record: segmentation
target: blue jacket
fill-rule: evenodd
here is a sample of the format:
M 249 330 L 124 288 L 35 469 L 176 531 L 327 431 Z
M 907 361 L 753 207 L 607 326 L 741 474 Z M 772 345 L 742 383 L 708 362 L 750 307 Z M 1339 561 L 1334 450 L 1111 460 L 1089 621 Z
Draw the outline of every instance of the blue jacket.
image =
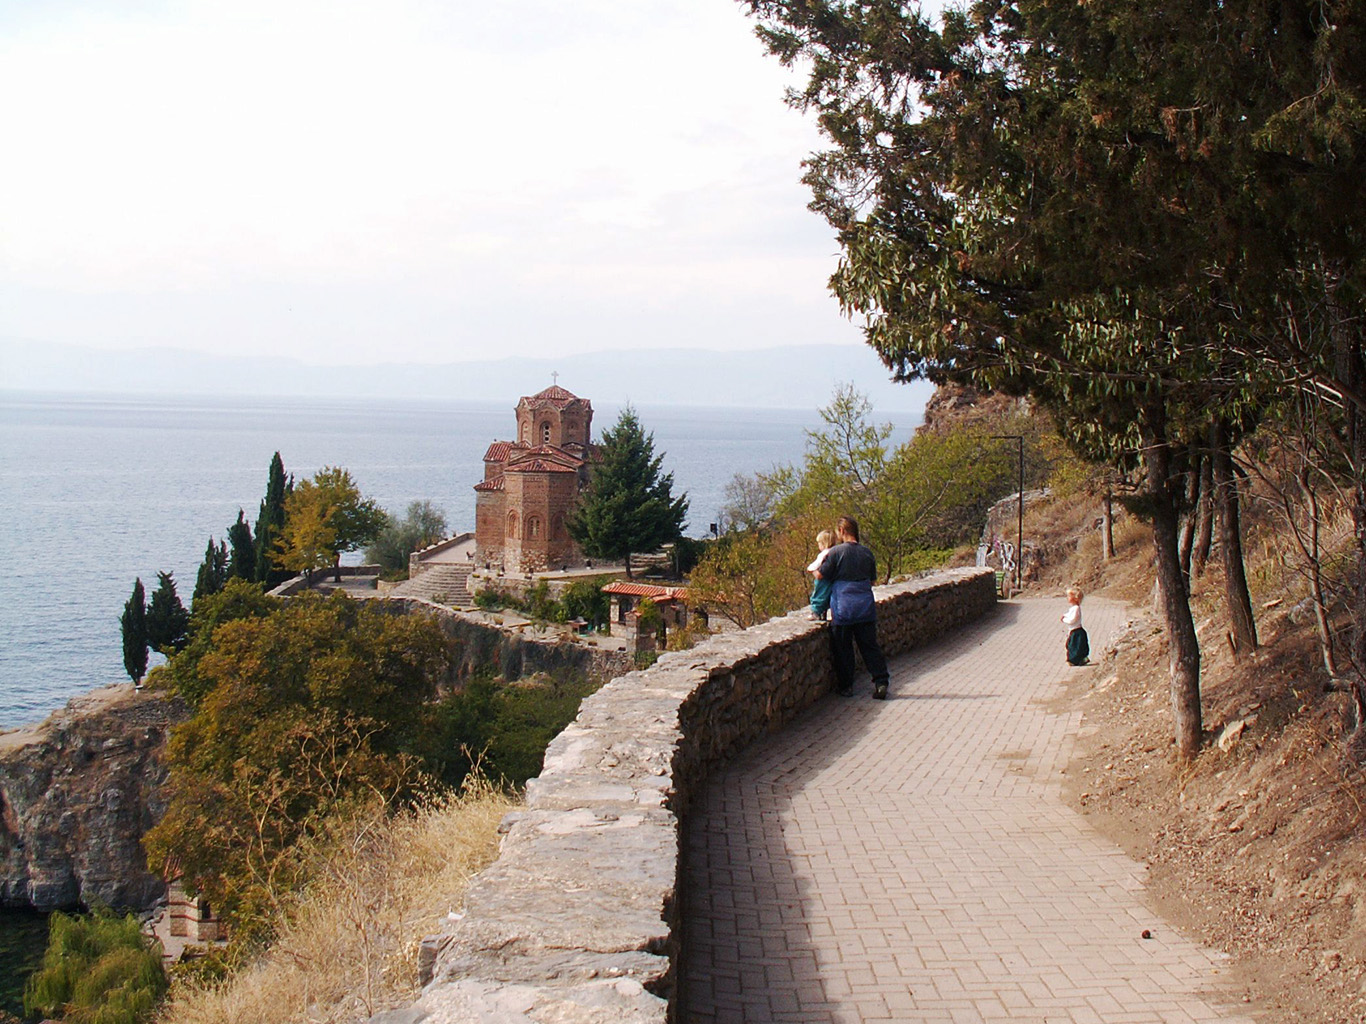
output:
M 869 549 L 857 543 L 844 543 L 832 548 L 821 567 L 821 578 L 832 582 L 830 600 L 831 622 L 837 625 L 847 625 L 876 621 L 876 606 L 871 585 L 876 576 L 875 558 Z

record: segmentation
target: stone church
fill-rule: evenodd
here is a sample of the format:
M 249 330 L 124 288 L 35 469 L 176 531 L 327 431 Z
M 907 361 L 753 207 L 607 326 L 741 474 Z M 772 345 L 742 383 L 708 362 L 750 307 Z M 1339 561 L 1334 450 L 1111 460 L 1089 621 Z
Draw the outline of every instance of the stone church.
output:
M 591 453 L 592 404 L 555 384 L 533 396 L 522 397 L 516 407 L 517 440 L 493 442 L 484 455 L 485 478 L 476 485 L 476 563 L 513 572 L 535 572 L 583 563 L 583 556 L 567 531 L 565 520 L 587 482 L 588 459 Z

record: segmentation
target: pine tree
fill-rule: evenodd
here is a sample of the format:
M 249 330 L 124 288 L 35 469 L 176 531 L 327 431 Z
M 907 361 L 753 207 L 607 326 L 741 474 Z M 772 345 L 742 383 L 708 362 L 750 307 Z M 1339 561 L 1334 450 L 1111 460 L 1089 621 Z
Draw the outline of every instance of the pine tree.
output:
M 240 507 L 237 520 L 228 530 L 227 535 L 230 552 L 228 572 L 230 576 L 252 582 L 256 581 L 256 549 L 250 526 L 245 519 L 244 512 Z
M 162 654 L 169 654 L 180 649 L 184 645 L 189 622 L 189 615 L 178 595 L 172 573 L 158 572 L 158 586 L 147 606 L 146 619 L 146 640 L 152 648 Z
M 285 507 L 287 499 L 293 490 L 293 478 L 287 478 L 279 451 L 273 456 L 269 469 L 267 490 L 262 502 L 255 528 L 255 579 L 271 587 L 283 581 L 287 574 L 275 565 L 274 556 L 276 544 L 283 531 L 286 517 Z
M 146 615 L 145 590 L 139 577 L 120 617 L 124 666 L 132 681 L 139 683 L 146 672 L 148 660 L 148 639 Z
M 686 494 L 672 497 L 672 473 L 661 474 L 663 454 L 655 457 L 653 435 L 645 433 L 633 408 L 626 406 L 614 427 L 607 431 L 594 452 L 589 484 L 579 505 L 566 524 L 572 537 L 589 557 L 624 560 L 628 577 L 632 552 L 652 552 L 679 538 L 689 507 Z
M 216 543 L 210 536 L 204 559 L 199 568 L 192 597 L 192 602 L 197 602 L 201 597 L 218 592 L 223 588 L 228 577 L 228 551 L 226 542 Z

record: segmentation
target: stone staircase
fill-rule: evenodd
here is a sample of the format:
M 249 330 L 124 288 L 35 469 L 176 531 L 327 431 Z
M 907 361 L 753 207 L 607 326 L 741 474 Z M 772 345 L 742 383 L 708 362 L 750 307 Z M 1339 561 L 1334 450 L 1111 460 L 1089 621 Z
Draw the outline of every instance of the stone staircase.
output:
M 462 562 L 458 563 L 437 563 L 418 576 L 400 584 L 391 592 L 391 596 L 426 599 L 449 607 L 466 609 L 475 607 L 467 588 L 467 581 L 474 568 L 473 563 Z

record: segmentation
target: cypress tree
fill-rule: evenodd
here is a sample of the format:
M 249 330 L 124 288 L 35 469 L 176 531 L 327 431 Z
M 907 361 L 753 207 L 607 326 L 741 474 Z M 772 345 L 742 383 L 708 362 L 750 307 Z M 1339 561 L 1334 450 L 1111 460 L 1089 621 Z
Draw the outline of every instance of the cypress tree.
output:
M 144 586 L 139 577 L 120 617 L 124 666 L 132 681 L 139 684 L 146 671 L 148 659 L 148 643 Z
M 230 552 L 228 567 L 228 576 L 252 582 L 256 581 L 256 550 L 250 525 L 245 519 L 244 512 L 240 507 L 237 521 L 228 529 L 227 535 Z
M 271 587 L 282 581 L 288 574 L 275 566 L 273 557 L 275 545 L 283 530 L 285 519 L 285 501 L 293 489 L 292 479 L 286 477 L 281 454 L 277 451 L 273 456 L 269 469 L 267 490 L 260 507 L 255 529 L 256 558 L 255 563 L 255 579 Z
M 147 606 L 146 619 L 146 640 L 155 651 L 168 655 L 184 646 L 189 622 L 189 615 L 178 596 L 172 573 L 158 572 L 158 586 Z
M 221 591 L 228 578 L 228 550 L 226 542 L 216 543 L 210 536 L 204 559 L 198 571 L 195 587 L 192 596 L 192 601 L 197 602 L 201 597 Z

